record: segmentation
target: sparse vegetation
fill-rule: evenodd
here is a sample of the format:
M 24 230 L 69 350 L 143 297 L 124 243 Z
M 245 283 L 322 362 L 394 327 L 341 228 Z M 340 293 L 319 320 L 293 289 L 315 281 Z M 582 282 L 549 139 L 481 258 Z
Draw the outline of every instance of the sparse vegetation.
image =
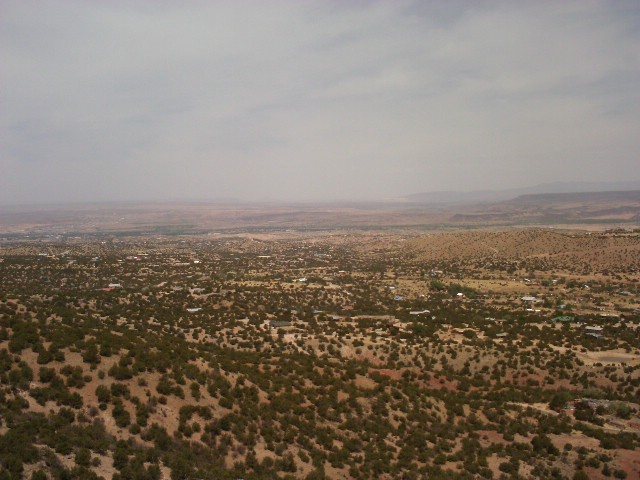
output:
M 346 478 L 566 478 L 637 478 L 640 449 L 640 347 L 638 267 L 623 251 L 638 248 L 640 237 L 627 234 L 607 260 L 600 248 L 607 233 L 576 239 L 573 234 L 529 230 L 505 233 L 484 232 L 421 236 L 393 234 L 269 238 L 258 241 L 235 236 L 158 239 L 63 243 L 17 242 L 0 249 L 0 479 L 29 478 L 187 479 Z M 489 239 L 501 253 L 482 247 Z

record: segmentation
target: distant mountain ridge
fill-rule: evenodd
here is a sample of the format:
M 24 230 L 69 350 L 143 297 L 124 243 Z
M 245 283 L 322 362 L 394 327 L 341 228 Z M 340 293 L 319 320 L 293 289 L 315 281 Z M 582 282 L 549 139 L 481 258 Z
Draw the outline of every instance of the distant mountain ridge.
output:
M 541 184 L 529 187 L 498 190 L 481 190 L 465 192 L 461 191 L 438 191 L 417 193 L 404 196 L 404 200 L 412 203 L 427 204 L 460 204 L 480 202 L 496 202 L 514 199 L 528 195 L 563 194 L 632 191 L 640 190 L 640 180 L 635 181 L 613 182 L 557 182 Z
M 570 202 L 605 202 L 617 201 L 621 202 L 630 201 L 640 202 L 640 189 L 636 190 L 604 191 L 581 192 L 561 193 L 551 193 L 529 194 L 521 195 L 505 202 L 511 204 L 558 204 Z

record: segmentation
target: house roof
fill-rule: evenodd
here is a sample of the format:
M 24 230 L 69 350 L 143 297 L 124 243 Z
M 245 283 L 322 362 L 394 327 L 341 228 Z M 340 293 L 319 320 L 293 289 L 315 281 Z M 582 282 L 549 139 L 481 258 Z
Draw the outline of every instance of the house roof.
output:
M 271 327 L 277 328 L 282 327 L 286 327 L 291 325 L 291 321 L 287 320 L 271 320 L 270 323 Z

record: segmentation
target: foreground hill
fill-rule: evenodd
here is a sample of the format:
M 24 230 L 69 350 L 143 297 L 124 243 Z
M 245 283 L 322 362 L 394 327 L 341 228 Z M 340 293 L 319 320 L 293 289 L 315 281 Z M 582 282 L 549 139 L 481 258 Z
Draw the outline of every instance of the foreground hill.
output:
M 640 272 L 640 236 L 628 234 L 595 234 L 580 232 L 563 232 L 546 229 L 530 229 L 528 230 L 484 231 L 473 231 L 438 234 L 421 237 L 410 242 L 409 247 L 419 260 L 483 260 L 490 259 L 512 261 L 546 262 L 558 268 L 595 272 L 606 270 L 618 272 Z

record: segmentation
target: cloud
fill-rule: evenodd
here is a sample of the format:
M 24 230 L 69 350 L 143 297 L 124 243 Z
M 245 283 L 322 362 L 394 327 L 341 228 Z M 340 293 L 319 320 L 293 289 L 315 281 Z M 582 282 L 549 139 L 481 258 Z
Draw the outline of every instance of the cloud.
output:
M 635 170 L 640 143 L 640 8 L 633 2 L 374 2 L 69 2 L 4 1 L 0 18 L 0 105 L 0 169 L 0 202 L 232 197 L 289 199 L 378 198 L 425 190 L 495 188 L 559 180 L 625 180 Z

